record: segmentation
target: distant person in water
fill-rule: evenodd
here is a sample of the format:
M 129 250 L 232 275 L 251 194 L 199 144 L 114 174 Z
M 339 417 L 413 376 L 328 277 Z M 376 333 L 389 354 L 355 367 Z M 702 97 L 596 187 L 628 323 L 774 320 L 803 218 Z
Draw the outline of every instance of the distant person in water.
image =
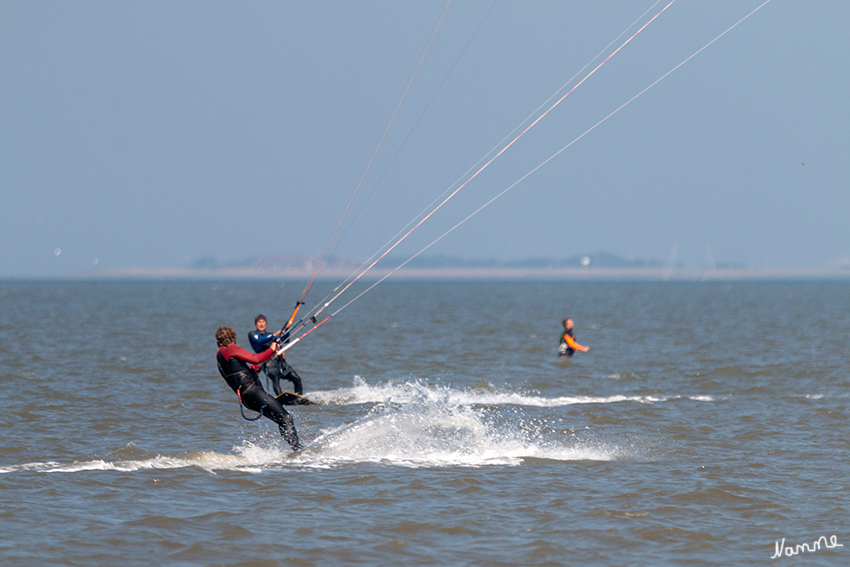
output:
M 241 404 L 253 411 L 258 412 L 278 424 L 280 434 L 295 450 L 302 449 L 292 418 L 276 399 L 264 390 L 258 378 L 258 365 L 269 359 L 274 355 L 277 342 L 271 342 L 268 349 L 260 353 L 250 353 L 235 344 L 236 334 L 233 328 L 226 326 L 218 329 L 215 336 L 219 349 L 216 357 L 219 371 L 224 379 L 237 395 Z
M 589 352 L 589 347 L 582 346 L 575 341 L 574 322 L 571 318 L 568 318 L 563 321 L 564 330 L 561 336 L 559 348 L 559 355 L 568 357 L 572 357 L 576 351 Z
M 301 378 L 287 362 L 283 353 L 281 355 L 272 357 L 265 366 L 265 372 L 271 381 L 275 395 L 279 396 L 282 392 L 280 381 L 285 380 L 292 382 L 295 394 L 303 395 L 303 390 Z M 249 333 L 250 344 L 255 352 L 259 353 L 267 349 L 272 342 L 278 341 L 282 331 L 267 333 L 267 318 L 261 314 L 255 318 L 255 330 Z M 280 339 L 284 341 L 288 335 L 284 334 Z

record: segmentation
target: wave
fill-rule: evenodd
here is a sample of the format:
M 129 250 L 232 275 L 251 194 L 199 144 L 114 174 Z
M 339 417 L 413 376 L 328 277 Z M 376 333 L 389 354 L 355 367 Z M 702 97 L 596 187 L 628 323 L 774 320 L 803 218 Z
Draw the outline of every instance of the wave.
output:
M 104 458 L 79 459 L 69 463 L 50 461 L 0 467 L 0 473 L 27 472 L 45 473 L 95 471 L 130 471 L 195 467 L 210 472 L 233 470 L 259 473 L 270 468 L 293 467 L 314 467 L 325 468 L 354 463 L 373 463 L 409 467 L 444 467 L 517 466 L 530 459 L 560 461 L 610 461 L 637 457 L 640 453 L 631 442 L 626 445 L 592 438 L 594 431 L 582 432 L 582 438 L 565 426 L 562 419 L 532 418 L 521 410 L 523 406 L 554 407 L 576 404 L 633 402 L 649 404 L 678 399 L 712 401 L 710 396 L 681 397 L 616 395 L 607 397 L 575 396 L 550 398 L 531 394 L 493 390 L 490 385 L 461 390 L 441 385 L 429 386 L 419 381 L 370 385 L 358 377 L 350 388 L 307 393 L 309 397 L 323 404 L 349 405 L 370 404 L 368 408 L 344 412 L 324 413 L 324 419 L 354 419 L 350 423 L 325 426 L 311 442 L 309 432 L 302 431 L 307 448 L 293 453 L 269 428 L 256 439 L 244 440 L 229 453 L 199 450 L 165 454 L 150 452 L 129 445 Z
M 17 472 L 68 473 L 91 471 L 109 471 L 130 472 L 142 470 L 155 470 L 197 467 L 210 472 L 221 470 L 240 470 L 250 472 L 260 472 L 271 464 L 278 464 L 287 456 L 287 451 L 273 445 L 260 447 L 252 443 L 246 443 L 243 447 L 235 448 L 236 454 L 227 454 L 210 451 L 191 451 L 165 455 L 140 451 L 131 445 L 107 458 L 99 458 L 62 463 L 51 461 L 0 467 L 0 474 Z M 126 452 L 137 453 L 147 453 L 147 456 L 139 456 L 135 458 L 120 458 L 121 454 Z
M 475 467 L 496 465 L 515 466 L 530 458 L 563 461 L 593 460 L 610 461 L 627 455 L 617 446 L 580 440 L 565 431 L 542 434 L 510 420 L 499 422 L 482 410 L 468 407 L 410 407 L 382 407 L 350 424 L 327 428 L 302 451 L 290 452 L 277 438 L 246 441 L 233 448 L 233 455 L 210 451 L 191 451 L 167 455 L 143 452 L 128 447 L 106 459 L 101 458 L 75 461 L 70 463 L 38 462 L 0 468 L 0 473 L 26 472 L 51 473 L 94 471 L 131 471 L 196 467 L 211 473 L 226 470 L 261 473 L 265 469 L 287 467 L 325 468 L 354 463 L 376 463 L 407 467 Z
M 390 404 L 431 403 L 446 403 L 452 405 L 476 405 L 493 406 L 506 405 L 544 407 L 555 407 L 579 404 L 600 404 L 624 402 L 635 402 L 649 404 L 682 399 L 697 401 L 715 401 L 712 396 L 693 396 L 623 395 L 601 396 L 564 396 L 551 398 L 527 393 L 503 391 L 494 391 L 491 386 L 461 390 L 441 385 L 426 385 L 419 381 L 397 383 L 391 382 L 375 385 L 368 384 L 360 377 L 355 377 L 353 387 L 333 390 L 309 392 L 306 396 L 320 404 L 347 405 L 383 403 Z
M 436 405 L 385 406 L 352 424 L 325 431 L 307 448 L 326 464 L 365 462 L 382 463 L 411 467 L 518 465 L 530 458 L 564 461 L 592 460 L 611 461 L 627 455 L 620 448 L 603 443 L 579 440 L 575 435 L 564 431 L 541 431 L 539 427 L 532 427 L 522 421 L 493 416 L 480 407 Z

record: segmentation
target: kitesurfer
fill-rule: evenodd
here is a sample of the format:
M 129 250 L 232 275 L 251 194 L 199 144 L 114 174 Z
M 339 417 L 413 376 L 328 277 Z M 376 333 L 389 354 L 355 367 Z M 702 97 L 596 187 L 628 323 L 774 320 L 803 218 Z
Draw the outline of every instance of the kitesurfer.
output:
M 563 321 L 564 330 L 561 336 L 559 348 L 559 355 L 570 357 L 577 351 L 585 352 L 589 351 L 589 347 L 582 346 L 575 341 L 574 322 L 571 318 L 568 318 Z
M 271 381 L 275 395 L 279 396 L 282 392 L 280 381 L 285 380 L 292 382 L 295 393 L 299 395 L 303 394 L 301 378 L 287 362 L 283 353 L 278 356 L 274 356 L 265 364 L 265 372 Z M 255 352 L 259 353 L 267 349 L 272 342 L 276 341 L 281 334 L 283 330 L 272 333 L 266 332 L 267 320 L 264 315 L 260 314 L 255 319 L 255 330 L 249 333 L 250 344 Z M 282 339 L 286 338 L 285 334 Z
M 215 336 L 219 349 L 216 357 L 219 371 L 226 382 L 236 393 L 242 405 L 253 411 L 258 412 L 278 424 L 280 435 L 297 451 L 301 446 L 292 418 L 276 399 L 264 390 L 258 377 L 258 365 L 268 360 L 274 355 L 277 343 L 272 341 L 267 349 L 260 353 L 250 353 L 235 344 L 236 333 L 232 327 L 227 326 L 218 328 Z

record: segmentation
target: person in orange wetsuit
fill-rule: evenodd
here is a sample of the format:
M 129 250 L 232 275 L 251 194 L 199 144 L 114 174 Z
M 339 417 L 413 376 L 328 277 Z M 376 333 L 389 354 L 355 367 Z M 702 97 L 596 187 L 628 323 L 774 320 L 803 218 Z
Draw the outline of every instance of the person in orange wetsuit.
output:
M 563 356 L 570 357 L 577 351 L 588 352 L 590 348 L 581 345 L 575 341 L 574 322 L 571 318 L 568 318 L 563 321 L 564 330 L 561 335 L 559 349 L 559 355 Z

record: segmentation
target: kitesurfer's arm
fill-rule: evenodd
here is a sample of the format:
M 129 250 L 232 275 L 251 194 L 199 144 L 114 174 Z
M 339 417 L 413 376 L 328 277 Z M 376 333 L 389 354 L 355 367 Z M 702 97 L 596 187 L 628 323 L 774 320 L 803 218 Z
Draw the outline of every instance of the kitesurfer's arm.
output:
M 585 347 L 577 343 L 568 333 L 563 333 L 563 337 L 568 346 L 572 349 L 584 352 L 588 352 L 590 347 Z
M 276 332 L 272 335 L 269 335 L 269 337 L 274 339 L 277 344 L 288 342 L 287 341 L 290 335 L 289 331 L 284 332 L 284 330 L 282 329 Z M 285 354 L 280 352 L 280 357 L 285 360 Z
M 276 342 L 271 347 L 266 350 L 259 353 L 251 353 L 234 344 L 228 346 L 229 355 L 246 362 L 250 364 L 261 364 L 271 358 L 275 354 Z

